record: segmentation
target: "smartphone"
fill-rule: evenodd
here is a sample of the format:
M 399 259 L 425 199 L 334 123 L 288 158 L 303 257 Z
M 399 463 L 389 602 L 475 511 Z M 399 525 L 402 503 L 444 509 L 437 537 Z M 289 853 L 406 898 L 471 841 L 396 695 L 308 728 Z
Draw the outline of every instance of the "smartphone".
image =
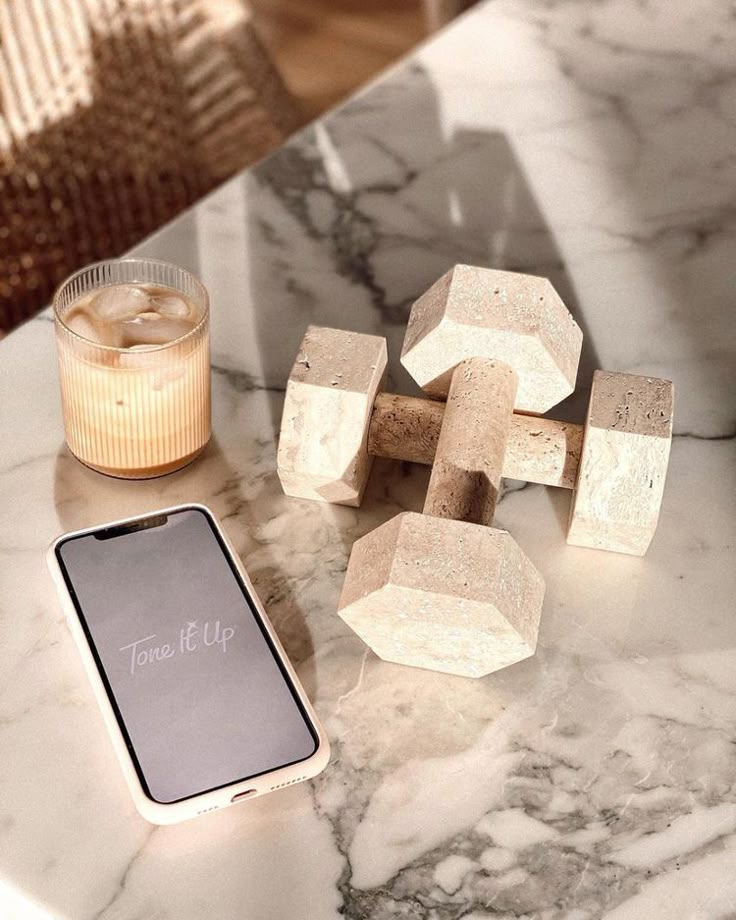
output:
M 154 824 L 172 824 L 313 777 L 322 770 L 330 758 L 327 738 L 237 556 L 211 511 L 201 504 L 187 504 L 59 536 L 48 549 L 49 566 L 135 804 L 142 816 Z

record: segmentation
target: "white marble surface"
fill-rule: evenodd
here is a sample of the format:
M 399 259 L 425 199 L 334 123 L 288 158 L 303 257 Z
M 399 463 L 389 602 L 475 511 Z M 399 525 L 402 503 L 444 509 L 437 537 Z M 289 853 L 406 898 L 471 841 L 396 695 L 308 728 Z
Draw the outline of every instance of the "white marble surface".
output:
M 478 9 L 341 110 L 311 127 L 257 168 L 231 182 L 140 248 L 198 269 L 213 296 L 215 440 L 203 459 L 179 474 L 149 483 L 112 482 L 81 467 L 63 447 L 49 318 L 29 322 L 0 345 L 0 916 L 117 920 L 327 920 L 338 919 L 712 920 L 736 917 L 736 675 L 735 535 L 736 23 L 729 5 L 715 0 L 602 0 L 596 3 L 500 0 Z M 581 387 L 595 366 L 670 377 L 676 382 L 676 438 L 659 532 L 644 560 L 567 547 L 562 536 L 568 495 L 534 486 L 508 489 L 497 514 L 545 574 L 548 587 L 537 656 L 478 682 L 385 664 L 374 657 L 334 614 L 347 554 L 353 539 L 403 508 L 420 508 L 427 471 L 378 463 L 363 510 L 332 508 L 283 498 L 273 469 L 282 386 L 307 321 L 388 334 L 396 387 L 411 386 L 396 361 L 409 302 L 456 260 L 550 274 L 586 332 Z M 223 517 L 330 734 L 334 760 L 318 780 L 181 826 L 153 829 L 135 815 L 44 567 L 44 546 L 59 531 L 187 499 L 206 501 Z M 570 417 L 582 416 L 583 392 L 564 408 Z

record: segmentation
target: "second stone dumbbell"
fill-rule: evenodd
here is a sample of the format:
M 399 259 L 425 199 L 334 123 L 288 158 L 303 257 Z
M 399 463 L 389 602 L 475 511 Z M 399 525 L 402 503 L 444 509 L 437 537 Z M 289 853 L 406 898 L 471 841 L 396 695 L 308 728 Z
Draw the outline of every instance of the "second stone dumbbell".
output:
M 596 370 L 585 424 L 576 424 L 514 413 L 501 473 L 504 477 L 568 489 L 573 492 L 567 539 L 576 545 L 643 556 L 657 528 L 672 438 L 673 387 L 669 380 Z M 379 392 L 386 364 L 386 344 L 384 338 L 321 327 L 308 328 L 288 383 L 277 465 L 284 491 L 291 496 L 348 505 L 359 505 L 374 456 L 432 464 L 446 405 L 441 401 Z

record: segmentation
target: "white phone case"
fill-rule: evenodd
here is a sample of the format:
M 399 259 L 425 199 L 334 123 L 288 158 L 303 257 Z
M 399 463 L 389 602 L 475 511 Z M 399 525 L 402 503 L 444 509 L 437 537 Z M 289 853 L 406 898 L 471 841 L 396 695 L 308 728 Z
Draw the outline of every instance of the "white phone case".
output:
M 53 541 L 47 553 L 47 561 L 70 629 L 78 648 L 118 759 L 137 809 L 144 818 L 154 824 L 172 824 L 234 804 L 234 800 L 254 798 L 280 788 L 314 777 L 322 771 L 329 761 L 330 751 L 328 739 L 275 632 L 244 568 L 230 541 L 212 511 L 200 503 L 186 503 L 63 534 Z M 234 565 L 251 596 L 278 658 L 289 676 L 302 707 L 318 740 L 317 749 L 308 759 L 297 764 L 281 768 L 247 781 L 239 782 L 171 804 L 159 803 L 150 798 L 143 789 L 86 637 L 57 559 L 56 548 L 60 542 L 69 538 L 88 534 L 106 528 L 129 524 L 146 517 L 172 513 L 188 509 L 198 509 L 208 515 L 221 538 Z

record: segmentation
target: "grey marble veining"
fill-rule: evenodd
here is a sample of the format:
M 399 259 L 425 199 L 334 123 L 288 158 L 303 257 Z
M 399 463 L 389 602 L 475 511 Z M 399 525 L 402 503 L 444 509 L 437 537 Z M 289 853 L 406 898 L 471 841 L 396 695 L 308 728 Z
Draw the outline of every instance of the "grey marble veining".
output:
M 478 8 L 340 109 L 306 129 L 264 162 L 227 184 L 138 248 L 198 270 L 212 294 L 215 436 L 203 458 L 181 473 L 144 484 L 108 480 L 80 466 L 63 448 L 51 326 L 42 316 L 0 342 L 0 509 L 0 917 L 49 916 L 79 920 L 337 918 L 464 920 L 716 920 L 736 917 L 736 514 L 736 322 L 736 23 L 727 3 L 499 0 Z M 537 656 L 478 682 L 400 667 L 377 660 L 334 614 L 352 540 L 401 510 L 421 508 L 428 471 L 378 462 L 361 510 L 287 500 L 275 475 L 275 443 L 285 379 L 308 321 L 387 335 L 394 387 L 415 391 L 397 359 L 411 301 L 457 260 L 550 275 L 586 334 L 578 390 L 558 412 L 580 420 L 593 367 L 670 377 L 676 383 L 675 440 L 660 527 L 644 560 L 565 546 L 566 493 L 508 482 L 496 519 L 513 533 L 548 581 Z M 44 547 L 57 532 L 180 501 L 204 500 L 222 517 L 330 734 L 334 760 L 317 780 L 178 827 L 152 829 L 134 813 L 44 568 Z

